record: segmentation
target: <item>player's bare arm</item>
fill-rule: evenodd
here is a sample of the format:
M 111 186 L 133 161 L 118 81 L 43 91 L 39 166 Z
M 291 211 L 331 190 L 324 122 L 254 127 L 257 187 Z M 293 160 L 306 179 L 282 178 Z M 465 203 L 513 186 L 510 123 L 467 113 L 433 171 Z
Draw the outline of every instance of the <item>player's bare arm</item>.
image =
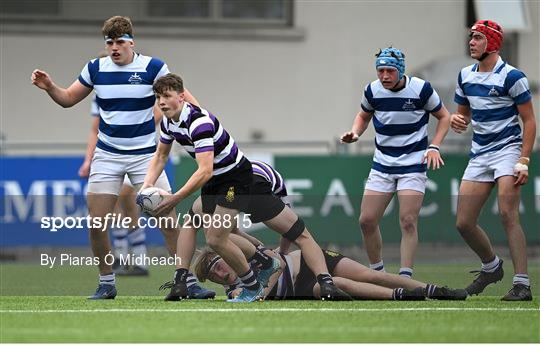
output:
M 438 121 L 435 134 L 431 143 L 425 153 L 424 158 L 424 163 L 427 163 L 427 167 L 428 169 L 432 168 L 434 170 L 438 169 L 445 164 L 444 163 L 439 150 L 441 144 L 448 132 L 450 125 L 450 115 L 448 111 L 444 105 L 436 112 L 431 113 Z
M 56 103 L 65 108 L 71 107 L 78 103 L 90 94 L 92 90 L 82 84 L 77 80 L 70 86 L 66 89 L 55 84 L 49 74 L 41 70 L 37 69 L 32 72 L 31 79 L 32 83 L 42 90 L 46 91 L 49 95 Z
M 100 119 L 97 115 L 92 118 L 92 124 L 90 132 L 88 138 L 86 151 L 85 155 L 85 159 L 78 172 L 79 177 L 84 178 L 88 178 L 90 171 L 90 167 L 92 159 L 95 149 L 97 141 L 99 123 Z
M 518 162 L 514 168 L 516 178 L 515 185 L 523 185 L 527 183 L 528 179 L 528 166 L 530 162 L 530 154 L 531 154 L 536 136 L 536 121 L 532 101 L 530 100 L 523 104 L 517 105 L 518 110 L 523 124 L 523 140 L 521 152 L 521 156 L 518 161 Z
M 166 144 L 162 142 L 159 142 L 156 151 L 149 164 L 148 170 L 143 183 L 141 190 L 149 187 L 153 187 L 158 178 L 162 172 L 167 162 L 168 158 L 171 148 L 172 144 Z
M 169 197 L 164 199 L 162 203 L 156 208 L 155 213 L 158 216 L 167 215 L 176 205 L 193 193 L 198 190 L 207 182 L 212 178 L 213 172 L 214 151 L 207 151 L 205 152 L 196 153 L 195 157 L 198 167 L 196 171 L 191 176 L 183 186 L 175 193 Z M 155 177 L 159 176 L 159 174 Z
M 362 110 L 356 115 L 351 131 L 344 133 L 341 137 L 341 143 L 353 143 L 357 141 L 359 137 L 363 134 L 370 122 L 373 115 L 373 113 L 369 113 Z
M 460 134 L 467 130 L 468 125 L 470 122 L 471 114 L 469 106 L 462 105 L 458 105 L 456 113 L 453 113 L 450 118 L 450 126 L 455 132 Z

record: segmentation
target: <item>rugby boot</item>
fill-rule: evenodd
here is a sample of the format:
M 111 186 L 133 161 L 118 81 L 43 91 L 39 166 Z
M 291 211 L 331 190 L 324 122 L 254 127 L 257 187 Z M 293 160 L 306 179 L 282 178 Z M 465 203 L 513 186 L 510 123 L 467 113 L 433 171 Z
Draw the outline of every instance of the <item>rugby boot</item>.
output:
M 265 269 L 261 269 L 259 273 L 258 274 L 257 279 L 259 282 L 263 287 L 267 287 L 268 286 L 268 282 L 271 276 L 276 272 L 280 270 L 281 270 L 281 264 L 279 259 L 275 258 L 272 257 L 272 264 L 269 268 Z
M 169 281 L 160 286 L 159 290 L 171 289 L 170 290 L 170 292 L 165 296 L 164 300 L 167 301 L 180 301 L 180 300 L 189 298 L 188 293 L 188 289 L 185 283 L 183 282 L 179 282 Z
M 502 301 L 532 301 L 532 295 L 530 287 L 522 284 L 514 284 L 513 286 L 504 297 L 501 298 Z
M 227 299 L 227 302 L 236 303 L 246 303 L 265 300 L 264 299 L 264 287 L 260 283 L 258 289 L 251 289 L 243 288 L 240 294 L 236 297 L 231 299 Z
M 341 301 L 350 301 L 354 299 L 344 291 L 337 287 L 335 284 L 326 282 L 319 282 L 320 288 L 320 300 Z
M 188 292 L 188 298 L 191 299 L 214 299 L 214 298 L 216 294 L 214 291 L 206 289 L 203 287 L 197 284 L 193 284 L 187 288 Z
M 114 285 L 106 284 L 99 284 L 98 287 L 93 295 L 88 297 L 87 299 L 92 300 L 109 299 L 113 299 L 117 296 L 117 291 Z
M 469 295 L 477 295 L 481 293 L 489 284 L 495 283 L 502 280 L 504 275 L 503 264 L 503 260 L 500 260 L 498 265 L 494 272 L 489 273 L 489 272 L 474 270 L 469 273 L 476 273 L 476 277 L 474 281 L 468 286 L 465 289 Z

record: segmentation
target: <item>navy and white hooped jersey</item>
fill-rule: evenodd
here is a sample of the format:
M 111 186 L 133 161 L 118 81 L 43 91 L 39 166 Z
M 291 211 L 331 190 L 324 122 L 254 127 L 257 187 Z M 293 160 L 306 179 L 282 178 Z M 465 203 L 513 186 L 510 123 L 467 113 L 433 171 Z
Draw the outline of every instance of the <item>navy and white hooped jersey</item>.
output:
M 100 116 L 99 106 L 97 105 L 96 96 L 94 93 L 91 103 L 91 110 L 90 115 L 96 117 Z
M 427 168 L 423 161 L 423 156 L 428 144 L 427 127 L 430 113 L 440 111 L 442 103 L 438 95 L 428 82 L 418 78 L 405 76 L 406 80 L 406 85 L 402 90 L 395 92 L 385 89 L 379 79 L 366 86 L 361 105 L 364 111 L 373 113 L 373 122 L 375 130 L 375 153 L 373 159 L 373 169 L 387 174 L 401 174 L 419 172 L 425 172 Z
M 272 185 L 272 190 L 273 194 L 281 198 L 286 197 L 287 193 L 286 187 L 283 179 L 279 172 L 272 167 L 268 164 L 261 161 L 254 160 L 250 160 L 252 166 L 253 174 L 263 177 L 266 180 Z
M 460 70 L 454 99 L 456 103 L 470 107 L 472 116 L 471 121 L 473 132 L 473 136 L 470 154 L 471 158 L 488 152 L 497 151 L 509 145 L 520 145 L 522 141 L 521 128 L 519 123 L 517 106 L 527 102 L 532 98 L 527 79 L 523 72 L 509 65 L 499 58 L 492 72 L 478 72 L 478 64 L 468 66 Z
M 232 169 L 239 164 L 244 155 L 239 149 L 234 140 L 223 127 L 215 116 L 206 110 L 184 101 L 184 105 L 181 112 L 178 124 L 164 116 L 161 123 L 161 132 L 160 141 L 165 144 L 171 144 L 175 139 L 194 159 L 196 153 L 214 151 L 213 172 L 213 176 L 221 175 Z
M 94 89 L 96 96 L 96 102 L 99 108 L 100 120 L 97 147 L 109 152 L 123 154 L 142 154 L 153 153 L 156 147 L 155 134 L 155 124 L 153 114 L 153 109 L 155 102 L 155 96 L 152 89 L 154 81 L 169 72 L 167 65 L 161 60 L 136 53 L 131 64 L 120 66 L 114 63 L 109 56 L 91 60 L 83 69 L 78 79 L 83 85 Z

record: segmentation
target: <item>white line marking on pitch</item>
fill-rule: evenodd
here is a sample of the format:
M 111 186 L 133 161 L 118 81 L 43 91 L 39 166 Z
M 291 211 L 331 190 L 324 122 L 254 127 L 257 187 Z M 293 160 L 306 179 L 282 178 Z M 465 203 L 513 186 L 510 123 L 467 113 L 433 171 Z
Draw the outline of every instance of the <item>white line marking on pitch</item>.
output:
M 466 312 L 477 311 L 521 312 L 528 311 L 539 312 L 540 308 L 449 308 L 398 308 L 382 309 L 360 308 L 247 308 L 225 309 L 202 308 L 190 309 L 183 308 L 179 309 L 84 309 L 78 310 L 74 309 L 60 310 L 54 309 L 32 310 L 0 310 L 0 313 L 104 313 L 111 312 L 115 313 L 119 312 L 130 313 L 153 312 L 176 313 L 203 312 L 220 312 L 224 313 L 239 312 L 344 312 L 394 312 L 409 311 L 413 312 L 428 311 L 462 311 Z

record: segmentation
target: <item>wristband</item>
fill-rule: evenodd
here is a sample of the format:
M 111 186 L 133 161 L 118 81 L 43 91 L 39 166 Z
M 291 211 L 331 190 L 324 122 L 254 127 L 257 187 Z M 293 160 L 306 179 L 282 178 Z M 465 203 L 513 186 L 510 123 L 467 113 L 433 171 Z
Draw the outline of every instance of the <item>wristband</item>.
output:
M 435 145 L 432 144 L 431 146 L 430 144 L 424 153 L 424 158 L 427 157 L 428 152 L 431 151 L 435 151 L 440 153 L 440 149 L 439 146 Z
M 528 157 L 521 157 L 518 159 L 518 163 L 526 165 L 529 165 L 530 161 L 530 158 Z

